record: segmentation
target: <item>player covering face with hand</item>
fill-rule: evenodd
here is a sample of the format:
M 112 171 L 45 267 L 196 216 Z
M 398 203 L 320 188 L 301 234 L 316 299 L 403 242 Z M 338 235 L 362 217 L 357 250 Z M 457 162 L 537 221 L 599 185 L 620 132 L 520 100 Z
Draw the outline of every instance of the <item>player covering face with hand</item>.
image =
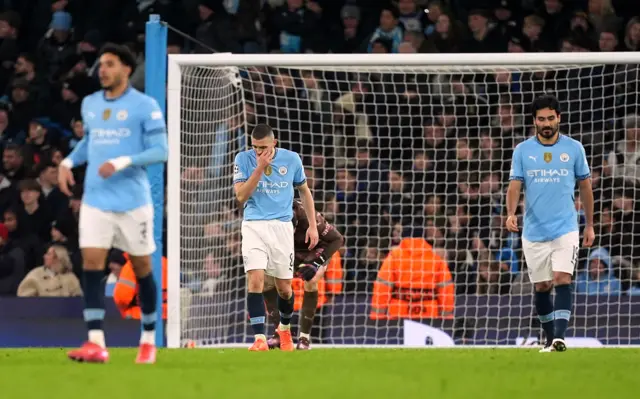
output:
M 310 334 L 318 302 L 318 280 L 323 277 L 330 259 L 342 246 L 344 242 L 344 238 L 320 213 L 316 212 L 317 229 L 319 236 L 318 246 L 310 250 L 305 240 L 306 231 L 311 227 L 308 220 L 304 206 L 300 200 L 294 200 L 293 205 L 294 220 L 293 218 L 295 251 L 294 270 L 296 275 L 304 281 L 304 293 L 300 319 L 300 334 L 297 349 L 305 350 L 310 348 Z M 267 310 L 276 326 L 276 332 L 280 319 L 279 314 L 276 310 L 277 302 L 277 295 L 273 280 L 268 278 L 265 285 L 264 295 L 267 306 Z M 276 333 L 268 342 L 270 348 L 280 347 L 280 338 Z
M 263 294 L 265 275 L 274 278 L 277 292 L 277 306 L 280 316 L 280 322 L 277 330 L 281 340 L 281 349 L 285 351 L 295 350 L 290 329 L 290 323 L 294 308 L 294 298 L 291 285 L 294 269 L 294 230 L 292 225 L 294 188 L 298 188 L 310 226 L 305 233 L 305 243 L 309 249 L 313 249 L 319 241 L 314 201 L 310 190 L 307 185 L 301 158 L 294 152 L 276 147 L 276 140 L 273 131 L 268 125 L 258 124 L 251 133 L 252 149 L 238 153 L 235 158 L 233 179 L 236 198 L 244 207 L 242 227 L 242 253 L 248 286 L 247 303 L 250 323 L 255 335 L 255 342 L 248 350 L 255 351 L 269 351 L 265 333 L 266 314 Z
M 74 148 L 72 152 L 61 164 L 59 170 L 59 188 L 71 197 L 69 187 L 75 184 L 71 168 L 87 163 L 79 225 L 79 241 L 83 259 L 84 318 L 88 329 L 88 341 L 79 349 L 67 353 L 70 359 L 82 362 L 104 363 L 109 359 L 103 330 L 105 261 L 110 248 L 115 247 L 128 253 L 137 279 L 141 311 L 142 334 L 136 363 L 154 363 L 156 358 L 155 337 L 157 286 L 152 272 L 151 255 L 156 249 L 153 236 L 153 221 L 154 213 L 149 182 L 145 166 L 167 161 L 168 149 L 165 121 L 157 101 L 129 86 L 129 78 L 136 65 L 135 58 L 128 47 L 108 44 L 102 49 L 99 61 L 99 74 L 102 90 L 84 98 L 81 109 L 86 135 Z
M 522 245 L 530 279 L 535 287 L 535 306 L 547 340 L 541 352 L 566 351 L 565 335 L 572 311 L 572 277 L 578 260 L 579 240 L 578 217 L 574 201 L 576 180 L 579 184 L 580 196 L 585 213 L 586 223 L 583 234 L 583 246 L 590 247 L 595 239 L 593 220 L 594 204 L 589 167 L 585 151 L 581 143 L 559 132 L 560 108 L 558 100 L 554 96 L 545 95 L 536 99 L 531 106 L 536 132 L 535 136 L 517 145 L 514 151 L 507 194 L 507 215 L 506 226 L 509 231 L 515 232 L 519 231 L 516 213 L 522 188 L 525 196 L 524 229 L 522 236 Z M 555 287 L 555 303 L 551 302 L 551 291 Z

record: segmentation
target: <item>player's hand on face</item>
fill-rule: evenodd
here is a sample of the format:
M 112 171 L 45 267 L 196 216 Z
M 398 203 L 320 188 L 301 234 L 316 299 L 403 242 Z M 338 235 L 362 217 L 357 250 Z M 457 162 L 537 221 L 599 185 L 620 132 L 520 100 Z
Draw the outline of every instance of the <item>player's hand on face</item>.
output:
M 70 188 L 75 185 L 75 181 L 71 169 L 65 166 L 60 165 L 58 169 L 58 181 L 60 190 L 66 195 L 70 197 L 72 194 Z
M 506 222 L 506 227 L 508 231 L 513 232 L 518 232 L 519 230 L 518 225 L 517 218 L 515 215 L 508 216 Z
M 595 240 L 595 232 L 593 227 L 591 226 L 586 226 L 583 233 L 583 247 L 587 247 L 588 248 L 592 246 Z
M 309 243 L 309 249 L 313 249 L 317 244 L 319 240 L 319 235 L 316 226 L 310 226 L 307 230 L 305 240 L 306 243 Z
M 102 164 L 99 169 L 99 175 L 105 179 L 110 177 L 116 172 L 115 167 L 111 162 L 107 161 Z
M 272 160 L 275 153 L 275 150 L 272 148 L 268 148 L 270 149 L 265 149 L 262 153 L 258 155 L 257 159 L 258 165 L 259 168 L 264 169 L 270 164 Z

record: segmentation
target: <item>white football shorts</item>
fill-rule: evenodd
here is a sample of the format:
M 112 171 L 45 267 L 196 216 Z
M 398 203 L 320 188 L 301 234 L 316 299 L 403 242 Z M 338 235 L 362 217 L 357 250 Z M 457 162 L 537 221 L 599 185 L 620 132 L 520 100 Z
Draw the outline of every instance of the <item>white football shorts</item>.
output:
M 243 221 L 241 230 L 242 234 L 242 251 L 245 273 L 251 270 L 265 270 L 266 275 L 285 280 L 293 278 L 294 250 L 294 229 L 292 223 L 275 220 L 267 220 L 263 221 Z
M 522 237 L 522 245 L 523 251 L 527 265 L 530 281 L 534 283 L 549 281 L 553 281 L 553 272 L 563 272 L 573 275 L 577 262 L 579 246 L 579 232 L 575 231 L 566 234 L 551 241 L 537 242 L 530 242 Z
M 113 212 L 105 211 L 86 205 L 82 203 L 79 218 L 79 240 L 80 248 L 102 248 L 106 249 L 117 248 L 133 256 L 142 256 L 151 255 L 156 249 L 153 233 L 153 206 L 149 205 L 138 208 L 128 212 Z

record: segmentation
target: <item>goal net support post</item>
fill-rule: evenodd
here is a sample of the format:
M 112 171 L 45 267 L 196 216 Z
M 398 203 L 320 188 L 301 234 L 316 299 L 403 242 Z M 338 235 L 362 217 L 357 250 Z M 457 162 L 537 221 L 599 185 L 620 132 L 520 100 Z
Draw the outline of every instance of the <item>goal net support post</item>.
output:
M 340 255 L 340 287 L 323 285 L 324 304 L 318 311 L 311 341 L 331 345 L 393 346 L 524 345 L 537 341 L 540 333 L 519 238 L 504 231 L 502 220 L 511 153 L 516 144 L 533 134 L 530 101 L 544 92 L 558 97 L 563 107 L 561 131 L 584 143 L 594 175 L 596 221 L 600 235 L 599 254 L 583 249 L 576 272 L 576 299 L 568 336 L 577 345 L 640 345 L 640 297 L 631 295 L 636 284 L 634 234 L 623 227 L 628 221 L 616 219 L 616 205 L 634 200 L 634 183 L 621 166 L 612 165 L 610 159 L 634 115 L 640 114 L 639 84 L 640 53 L 432 54 L 345 54 L 169 55 L 168 60 L 168 89 L 167 106 L 170 153 L 167 174 L 168 315 L 167 342 L 168 347 L 244 345 L 252 339 L 245 307 L 246 290 L 241 255 L 240 219 L 231 184 L 234 154 L 248 148 L 250 128 L 260 122 L 273 126 L 281 146 L 300 153 L 318 207 L 345 237 L 345 249 Z M 400 281 L 386 281 L 401 271 L 381 271 L 383 260 L 409 236 L 425 238 L 433 255 L 447 266 L 437 270 L 430 265 L 402 272 L 421 288 L 403 288 Z M 580 278 L 590 282 L 590 260 L 605 262 L 618 286 L 615 292 L 591 292 Z M 453 284 L 452 292 L 426 284 L 435 272 L 443 285 Z

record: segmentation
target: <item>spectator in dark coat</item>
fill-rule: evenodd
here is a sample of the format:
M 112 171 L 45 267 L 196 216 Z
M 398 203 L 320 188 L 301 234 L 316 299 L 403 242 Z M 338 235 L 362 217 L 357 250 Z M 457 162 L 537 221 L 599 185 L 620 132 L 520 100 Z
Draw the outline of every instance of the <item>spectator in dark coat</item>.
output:
M 19 247 L 10 247 L 6 245 L 8 238 L 8 230 L 4 224 L 0 224 L 0 296 L 15 296 L 18 286 L 26 273 L 24 262 L 24 254 Z
M 201 23 L 196 32 L 196 38 L 209 48 L 199 45 L 196 48 L 196 53 L 211 53 L 210 47 L 219 52 L 226 52 L 241 53 L 242 51 L 238 38 L 238 34 L 235 28 L 234 19 L 225 9 L 221 0 L 199 0 L 198 10 Z

